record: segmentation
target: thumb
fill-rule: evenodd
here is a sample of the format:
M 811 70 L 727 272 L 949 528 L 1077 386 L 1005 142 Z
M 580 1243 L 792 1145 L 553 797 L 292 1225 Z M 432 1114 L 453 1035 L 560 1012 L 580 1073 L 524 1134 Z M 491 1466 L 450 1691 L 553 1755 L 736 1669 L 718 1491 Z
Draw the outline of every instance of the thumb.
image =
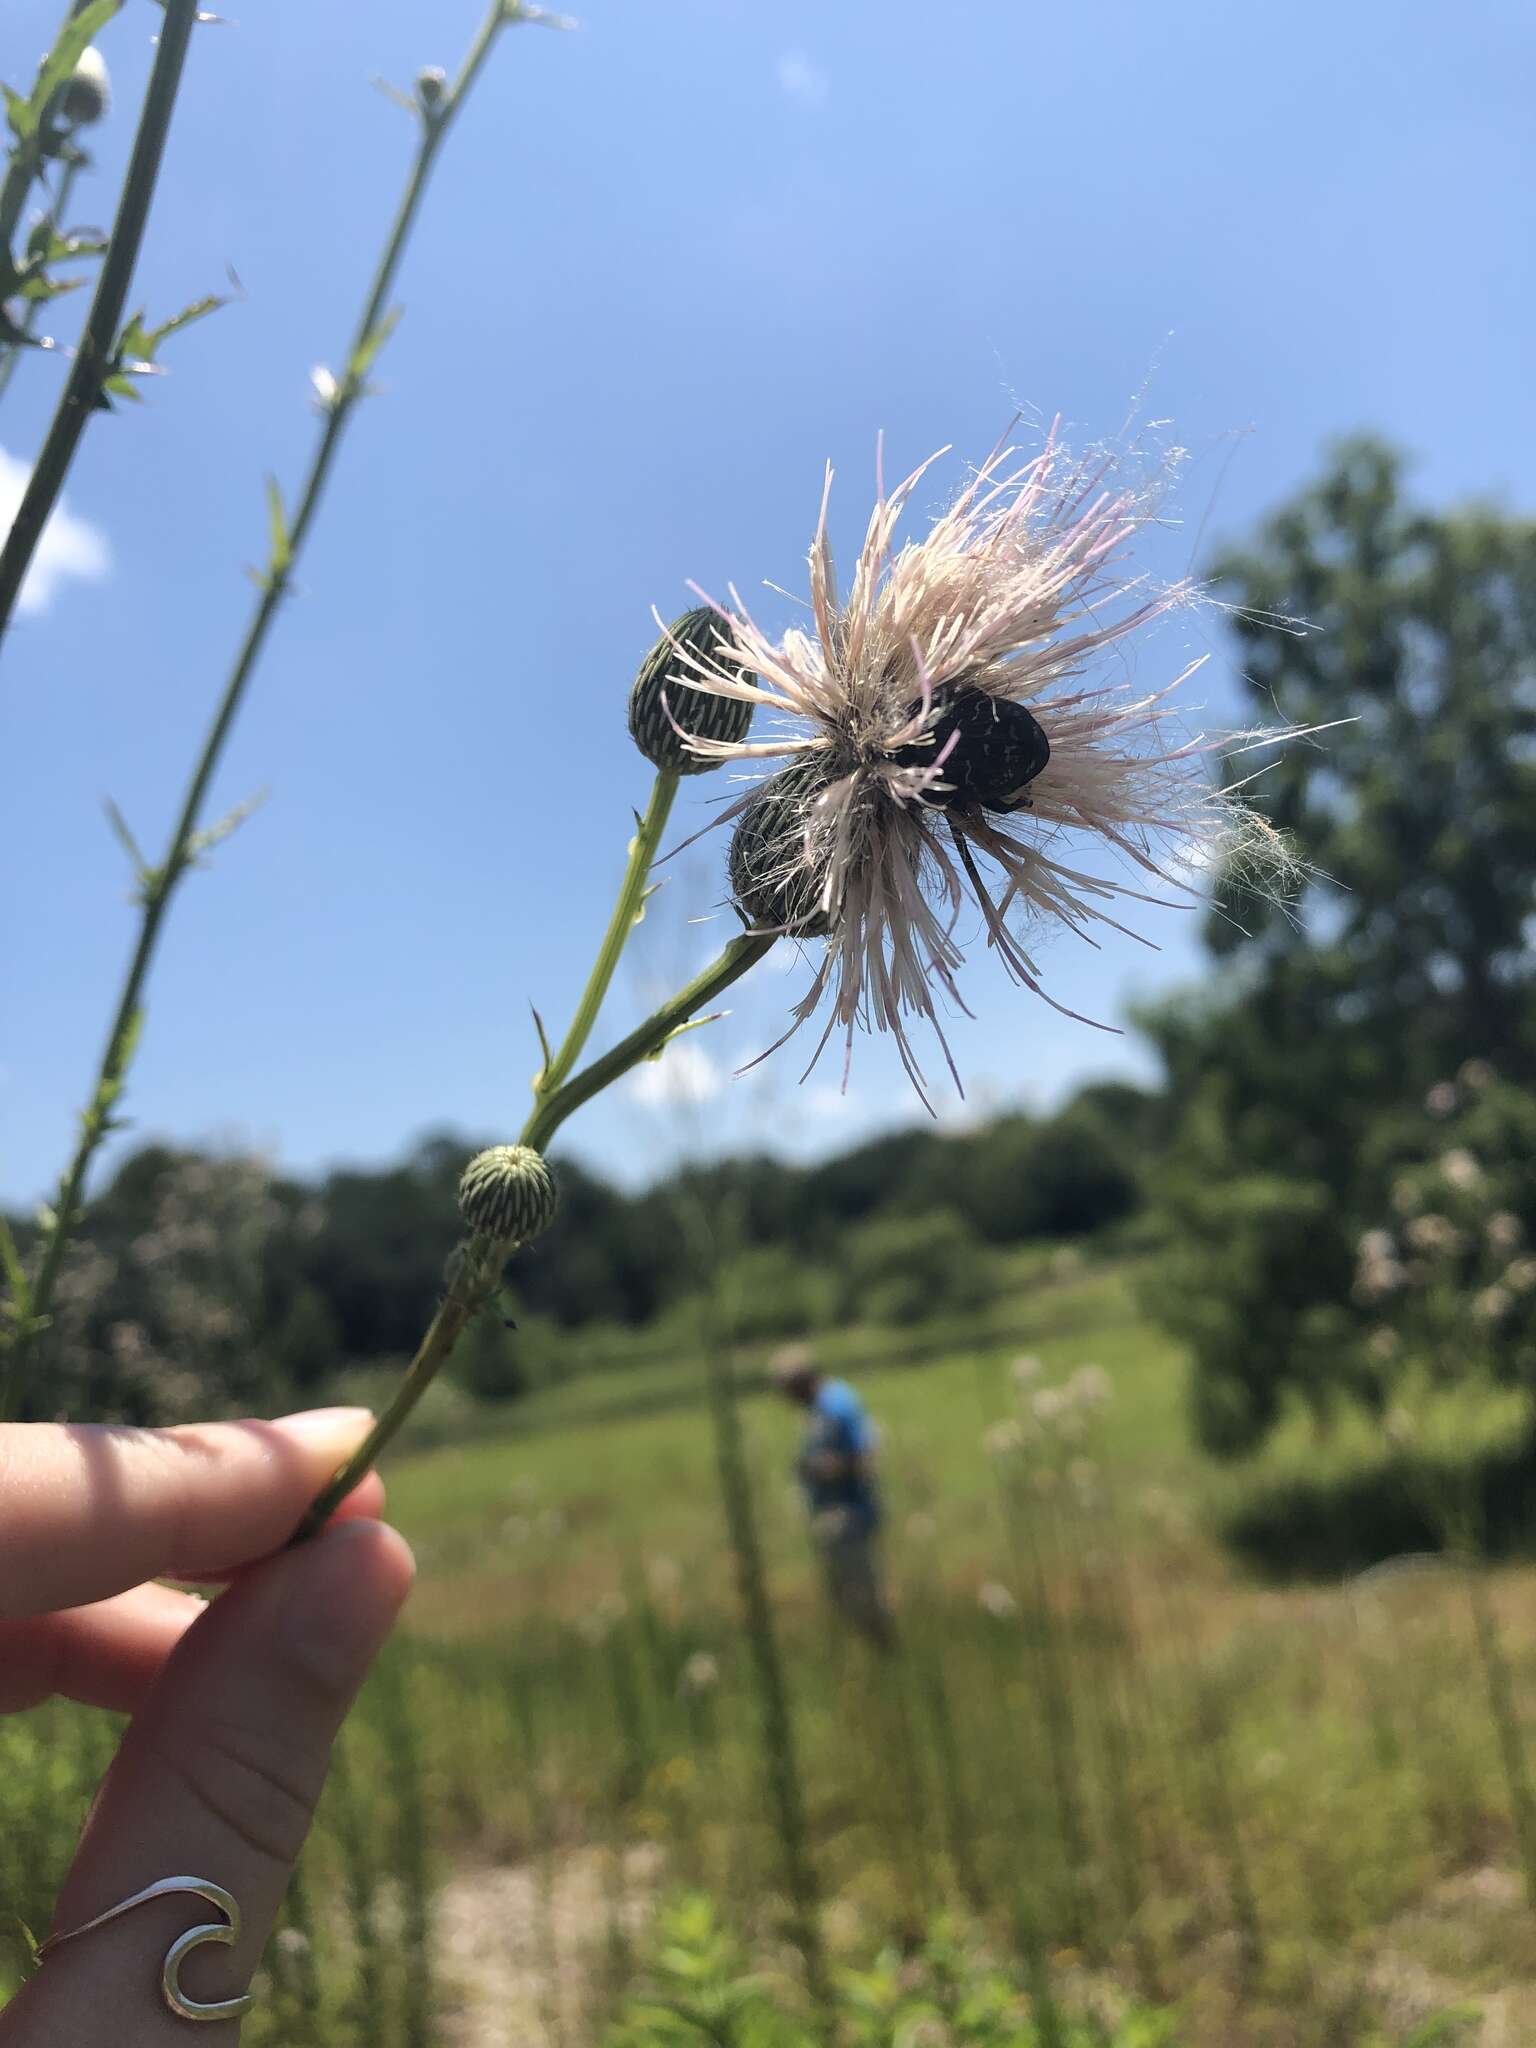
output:
M 202 1943 L 186 1954 L 179 1979 L 188 1998 L 205 2004 L 245 1992 L 272 1926 L 324 1781 L 334 1738 L 409 1589 L 413 1566 L 404 1541 L 380 1523 L 359 1520 L 334 1525 L 306 1548 L 286 1552 L 247 1573 L 187 1630 L 133 1723 L 102 1787 L 55 1911 L 55 1933 L 66 1934 L 162 1879 L 187 1875 L 223 1888 L 238 1905 L 242 1929 L 234 1946 Z M 167 1952 L 187 1929 L 220 1923 L 220 1911 L 199 1897 L 181 1892 L 146 1904 L 51 1952 L 0 2021 L 4 2048 L 184 2048 L 186 2022 L 168 2008 L 160 1985 Z M 240 2030 L 233 2019 L 211 2023 L 201 2035 L 206 2048 L 228 2048 Z

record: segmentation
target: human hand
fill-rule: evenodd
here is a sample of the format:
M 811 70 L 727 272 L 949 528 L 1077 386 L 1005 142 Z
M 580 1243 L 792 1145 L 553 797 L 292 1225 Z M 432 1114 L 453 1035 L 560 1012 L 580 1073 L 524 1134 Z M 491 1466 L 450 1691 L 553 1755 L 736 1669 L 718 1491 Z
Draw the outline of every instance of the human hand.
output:
M 0 1426 L 0 1713 L 30 1707 L 55 1694 L 134 1715 L 94 1806 L 55 1911 L 55 1932 L 66 1934 L 162 1878 L 189 1874 L 223 1887 L 240 1905 L 242 1932 L 235 1946 L 199 1945 L 186 1959 L 181 1982 L 194 2001 L 230 2000 L 248 1987 L 314 1812 L 337 1730 L 408 1593 L 413 1567 L 405 1542 L 377 1520 L 383 1489 L 371 1475 L 312 1544 L 281 1550 L 309 1501 L 360 1440 L 371 1419 L 365 1411 L 330 1409 L 284 1419 L 153 1431 L 105 1426 Z M 0 2017 L 4 2048 L 187 2048 L 188 2025 L 161 1996 L 161 1966 L 175 1938 L 218 1917 L 204 1901 L 183 1895 L 157 1899 L 52 1952 Z M 152 1582 L 162 1577 L 231 1582 L 212 1604 Z M 216 2020 L 192 2036 L 208 2048 L 230 2048 L 239 2020 Z

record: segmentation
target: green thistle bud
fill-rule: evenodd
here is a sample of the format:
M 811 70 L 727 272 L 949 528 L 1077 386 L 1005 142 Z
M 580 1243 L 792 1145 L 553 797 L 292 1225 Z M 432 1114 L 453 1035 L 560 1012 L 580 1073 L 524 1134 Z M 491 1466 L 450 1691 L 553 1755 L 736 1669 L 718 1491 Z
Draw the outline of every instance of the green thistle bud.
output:
M 688 666 L 678 651 L 683 646 L 707 660 L 717 660 L 724 626 L 715 611 L 703 606 L 684 615 L 657 642 L 639 669 L 630 697 L 628 727 L 640 751 L 656 768 L 684 775 L 705 772 L 719 763 L 689 751 L 684 735 L 736 744 L 744 740 L 751 725 L 753 706 L 748 702 L 707 692 L 690 685 Z M 755 679 L 743 670 L 739 679 L 749 684 Z
M 102 119 L 109 110 L 111 101 L 109 72 L 104 59 L 94 46 L 89 46 L 82 53 L 70 77 L 60 89 L 56 105 L 58 118 L 63 125 L 73 127 L 92 125 Z
M 469 1230 L 498 1239 L 527 1241 L 543 1232 L 552 1220 L 557 1206 L 557 1190 L 542 1155 L 525 1145 L 498 1145 L 478 1153 L 466 1166 L 457 1189 L 460 1211 Z
M 446 73 L 441 67 L 431 66 L 423 69 L 416 78 L 415 89 L 418 105 L 425 114 L 432 114 L 438 110 L 446 94 L 448 82 Z
M 727 864 L 734 901 L 753 930 L 780 930 L 797 937 L 826 936 L 831 922 L 821 903 L 827 864 L 807 850 L 806 833 L 812 808 L 829 784 L 820 762 L 812 759 L 796 761 L 764 782 L 737 818 Z

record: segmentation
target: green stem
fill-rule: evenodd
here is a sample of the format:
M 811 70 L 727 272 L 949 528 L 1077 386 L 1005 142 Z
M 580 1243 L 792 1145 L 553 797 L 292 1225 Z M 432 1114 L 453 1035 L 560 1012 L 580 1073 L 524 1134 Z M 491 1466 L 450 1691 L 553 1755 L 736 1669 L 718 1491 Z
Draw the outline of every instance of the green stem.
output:
M 30 337 L 41 307 L 41 301 L 28 300 L 21 318 L 14 331 L 21 339 L 6 342 L 0 355 L 0 398 L 4 395 L 21 354 L 24 341 Z M 57 190 L 49 212 L 49 227 L 52 232 L 59 232 L 64 221 L 73 185 L 81 167 L 77 155 L 64 159 Z
M 657 773 L 646 812 L 637 822 L 637 834 L 630 844 L 625 877 L 599 954 L 566 1037 L 535 1082 L 535 1099 L 541 1104 L 558 1092 L 591 1034 L 624 948 L 642 912 L 648 876 L 681 780 L 676 772 L 663 769 Z
M 20 588 L 84 430 L 111 369 L 125 301 L 143 238 L 199 0 L 165 0 L 155 59 L 108 248 L 86 323 L 42 450 L 0 555 L 0 639 L 7 631 Z
M 453 84 L 430 117 L 425 117 L 414 163 L 351 346 L 346 371 L 328 408 L 293 521 L 286 535 L 274 540 L 257 601 L 196 765 L 163 863 L 143 878 L 141 926 L 74 1155 L 63 1179 L 32 1293 L 29 1319 L 17 1333 L 0 1387 L 0 1421 L 14 1412 L 30 1347 L 48 1315 L 62 1259 L 79 1212 L 88 1167 L 111 1126 L 110 1110 L 120 1092 L 138 1026 L 142 994 L 170 897 L 195 856 L 198 824 L 204 801 L 244 693 L 314 517 L 348 416 L 366 391 L 366 372 L 357 368 L 377 344 L 380 319 L 439 148 L 502 27 L 522 17 L 502 0 L 494 0 Z
M 668 1039 L 710 1001 L 729 987 L 771 950 L 776 935 L 745 933 L 732 940 L 714 962 L 618 1044 L 567 1082 L 554 1097 L 537 1104 L 522 1133 L 519 1141 L 543 1152 L 557 1129 L 574 1111 L 665 1045 Z
M 397 1434 L 451 1352 L 464 1329 L 489 1298 L 517 1241 L 472 1238 L 462 1247 L 455 1276 L 395 1394 L 369 1434 L 311 1504 L 291 1540 L 298 1543 L 317 1533 Z M 773 947 L 774 935 L 743 934 L 730 942 L 714 962 L 623 1040 L 550 1096 L 537 1102 L 521 1133 L 520 1142 L 542 1151 L 555 1131 L 574 1111 L 664 1045 L 680 1026 L 744 974 Z

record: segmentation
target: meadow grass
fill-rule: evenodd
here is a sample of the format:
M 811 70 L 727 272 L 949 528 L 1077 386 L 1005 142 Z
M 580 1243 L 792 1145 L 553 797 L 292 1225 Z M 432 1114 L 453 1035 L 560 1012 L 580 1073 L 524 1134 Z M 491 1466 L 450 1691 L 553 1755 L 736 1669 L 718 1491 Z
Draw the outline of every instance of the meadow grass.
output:
M 1518 1819 L 1529 1823 L 1524 1708 L 1536 1669 L 1528 1568 L 1421 1563 L 1284 1585 L 1256 1578 L 1222 1543 L 1221 1528 L 1260 1494 L 1395 1476 L 1378 1442 L 1358 1423 L 1324 1441 L 1293 1427 L 1259 1467 L 1219 1469 L 1190 1451 L 1182 1413 L 1182 1360 L 1138 1315 L 1133 1269 L 1027 1257 L 1005 1298 L 964 1330 L 848 1333 L 823 1348 L 828 1364 L 854 1374 L 879 1423 L 900 1654 L 882 1659 L 835 1628 L 823 1609 L 790 1471 L 798 1420 L 766 1391 L 746 1392 L 735 1411 L 792 1724 L 794 1781 L 831 1983 L 883 1944 L 914 1956 L 956 1920 L 1012 1964 L 1045 2048 L 1087 2011 L 1162 2009 L 1188 2048 L 1302 2048 L 1406 2042 L 1466 1997 L 1480 2010 L 1453 2038 L 1536 2040 L 1536 1927 L 1522 1879 Z M 761 1676 L 744 1633 L 719 1491 L 703 1361 L 683 1355 L 582 1377 L 531 1395 L 464 1441 L 401 1457 L 389 1471 L 390 1511 L 415 1542 L 422 1572 L 403 1640 L 357 1715 L 272 1966 L 273 1998 L 252 2039 L 484 2044 L 597 2040 L 645 1974 L 646 1926 L 670 1893 L 706 1894 L 816 2038 L 852 2027 L 845 2013 L 814 2027 L 806 1964 L 805 1896 L 786 1892 L 782 1791 L 763 1768 Z M 10 1815 L 0 1883 L 35 1925 L 110 1734 L 98 1719 L 55 1708 L 12 1725 L 0 1795 Z M 1041 1361 L 1024 1399 L 1092 1362 L 1108 1373 L 1113 1397 L 1080 1426 L 1010 1442 L 997 1428 L 1021 1411 L 1011 1363 L 1026 1350 Z M 1509 1434 L 1511 1412 L 1466 1400 L 1437 1416 L 1442 1441 L 1474 1453 Z

